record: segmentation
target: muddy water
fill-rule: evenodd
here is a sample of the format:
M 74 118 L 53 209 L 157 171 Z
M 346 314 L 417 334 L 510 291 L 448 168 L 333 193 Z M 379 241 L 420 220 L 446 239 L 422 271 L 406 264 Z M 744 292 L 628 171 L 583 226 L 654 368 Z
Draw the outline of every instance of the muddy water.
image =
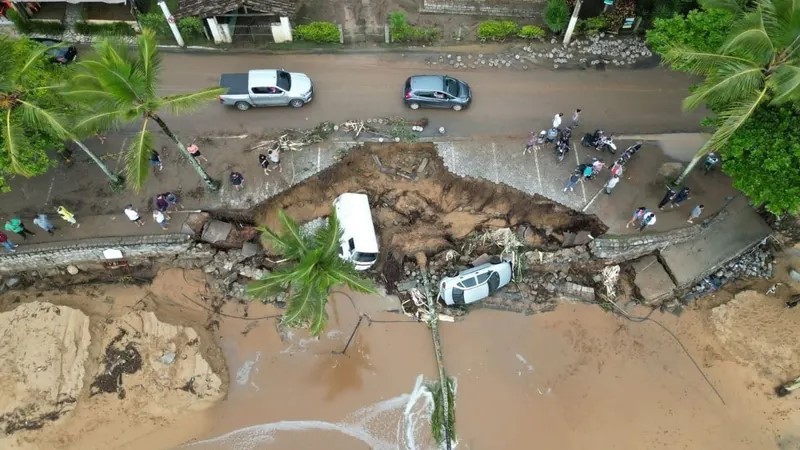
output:
M 596 307 L 564 304 L 553 313 L 531 316 L 484 310 L 473 311 L 463 322 L 443 325 L 442 335 L 448 372 L 458 378 L 457 429 L 460 449 L 512 449 L 527 448 L 566 449 L 618 449 L 691 448 L 761 449 L 776 448 L 776 435 L 800 423 L 797 413 L 776 416 L 774 400 L 755 372 L 726 360 L 710 349 L 716 344 L 703 323 L 702 313 L 686 312 L 679 321 L 671 316 L 658 318 L 682 337 L 725 401 L 724 405 L 674 340 L 654 323 L 633 324 L 616 318 Z M 426 417 L 431 403 L 418 384 L 420 375 L 429 380 L 436 374 L 428 329 L 418 323 L 362 323 L 345 355 L 340 354 L 358 319 L 352 304 L 340 297 L 335 300 L 328 334 L 317 342 L 297 331 L 280 337 L 272 320 L 261 321 L 245 335 L 247 323 L 226 321 L 220 332 L 220 342 L 227 357 L 231 378 L 230 396 L 216 406 L 134 443 L 130 448 L 188 442 L 186 448 L 207 449 L 362 449 L 433 448 Z M 373 319 L 404 320 L 398 315 L 372 312 Z M 369 297 L 355 304 L 360 309 L 368 307 Z M 251 317 L 268 312 L 251 311 Z

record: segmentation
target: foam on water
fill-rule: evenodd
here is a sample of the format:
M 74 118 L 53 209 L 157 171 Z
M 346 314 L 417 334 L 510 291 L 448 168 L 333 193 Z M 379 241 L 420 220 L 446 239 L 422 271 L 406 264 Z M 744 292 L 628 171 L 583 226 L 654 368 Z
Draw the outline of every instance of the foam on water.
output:
M 274 441 L 278 432 L 336 431 L 361 441 L 376 450 L 399 450 L 436 449 L 430 433 L 430 419 L 433 409 L 433 398 L 423 383 L 423 375 L 418 375 L 412 391 L 358 410 L 339 423 L 312 420 L 298 421 L 283 421 L 246 427 L 209 439 L 192 443 L 185 446 L 197 448 L 247 450 L 266 445 Z

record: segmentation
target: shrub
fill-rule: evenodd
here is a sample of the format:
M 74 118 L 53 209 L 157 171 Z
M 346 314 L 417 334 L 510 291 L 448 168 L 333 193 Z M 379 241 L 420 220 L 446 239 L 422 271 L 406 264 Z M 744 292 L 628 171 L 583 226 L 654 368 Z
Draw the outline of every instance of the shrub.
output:
M 524 25 L 519 29 L 518 37 L 525 39 L 540 39 L 544 37 L 546 33 L 543 29 L 537 26 L 533 25 Z
M 137 34 L 135 31 L 128 23 L 122 22 L 104 23 L 100 24 L 96 23 L 80 22 L 75 22 L 75 30 L 79 33 L 85 35 L 100 35 L 123 36 L 129 36 Z
M 65 30 L 64 24 L 59 22 L 43 22 L 27 20 L 23 18 L 13 9 L 9 9 L 7 13 L 8 18 L 13 22 L 18 30 L 23 33 L 28 34 L 58 35 L 62 35 Z
M 602 16 L 596 16 L 598 17 L 593 17 L 583 20 L 580 24 L 580 28 L 586 35 L 590 36 L 594 36 L 598 34 L 601 30 L 605 29 L 606 23 L 606 19 Z
M 139 14 L 137 18 L 141 28 L 146 28 L 153 31 L 160 36 L 169 36 L 171 33 L 167 20 L 161 12 L 151 12 L 144 14 Z
M 433 27 L 427 27 L 413 26 L 408 23 L 406 16 L 403 12 L 396 11 L 389 14 L 389 19 L 390 35 L 392 42 L 423 43 L 430 43 L 436 40 L 439 36 L 439 30 Z
M 334 23 L 330 22 L 317 21 L 304 25 L 299 25 L 294 29 L 296 39 L 318 43 L 338 43 L 340 38 L 338 26 Z
M 477 31 L 478 37 L 483 40 L 502 41 L 511 36 L 515 35 L 518 30 L 518 26 L 515 22 L 508 20 L 487 20 L 479 24 Z
M 566 29 L 570 16 L 570 10 L 565 0 L 548 0 L 543 16 L 545 23 L 550 30 L 555 33 L 560 33 Z
M 177 26 L 181 34 L 185 38 L 193 38 L 202 37 L 204 34 L 204 30 L 203 23 L 201 19 L 197 17 L 185 17 L 177 20 Z

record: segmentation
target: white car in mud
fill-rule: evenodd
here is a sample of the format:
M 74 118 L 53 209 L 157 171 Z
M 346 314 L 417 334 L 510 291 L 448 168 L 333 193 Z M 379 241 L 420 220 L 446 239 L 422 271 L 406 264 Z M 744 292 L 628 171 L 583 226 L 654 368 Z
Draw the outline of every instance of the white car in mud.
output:
M 498 259 L 463 271 L 452 277 L 443 278 L 440 283 L 439 297 L 448 305 L 465 305 L 479 301 L 493 294 L 512 280 L 513 272 L 512 262 Z

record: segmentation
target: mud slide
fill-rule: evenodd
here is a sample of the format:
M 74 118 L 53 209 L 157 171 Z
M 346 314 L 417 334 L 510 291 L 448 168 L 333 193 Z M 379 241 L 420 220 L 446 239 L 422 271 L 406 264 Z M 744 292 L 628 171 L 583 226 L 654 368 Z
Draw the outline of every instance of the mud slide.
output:
M 255 211 L 256 222 L 273 228 L 278 226 L 277 211 L 283 208 L 290 217 L 301 223 L 330 214 L 332 201 L 344 192 L 363 192 L 369 196 L 375 223 L 383 250 L 406 256 L 421 252 L 431 255 L 451 247 L 474 231 L 488 228 L 511 227 L 526 223 L 539 232 L 542 248 L 557 245 L 551 234 L 586 230 L 596 236 L 608 229 L 596 216 L 583 214 L 538 195 L 530 195 L 508 186 L 475 179 L 458 177 L 446 169 L 433 144 L 368 144 L 354 149 L 338 163 L 258 206 Z

